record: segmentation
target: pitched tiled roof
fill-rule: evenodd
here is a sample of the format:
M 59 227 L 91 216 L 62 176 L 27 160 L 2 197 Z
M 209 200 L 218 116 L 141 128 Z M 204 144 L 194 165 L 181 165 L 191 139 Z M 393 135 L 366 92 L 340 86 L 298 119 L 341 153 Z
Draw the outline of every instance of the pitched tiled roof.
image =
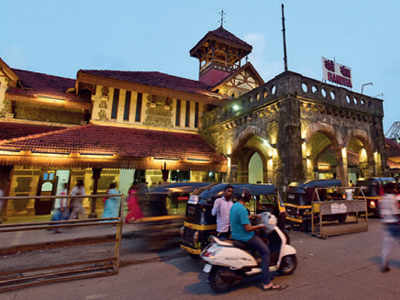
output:
M 218 37 L 238 44 L 247 48 L 252 49 L 252 46 L 237 37 L 225 29 L 221 26 L 215 30 L 208 32 Z
M 20 86 L 15 88 L 8 88 L 7 93 L 11 94 L 29 96 L 35 96 L 40 95 L 53 97 L 58 98 L 66 99 L 72 101 L 85 102 L 88 100 L 84 100 L 71 93 L 66 93 L 67 89 L 75 87 L 75 80 L 68 78 L 50 75 L 42 73 L 16 69 L 12 69 L 18 77 L 20 82 Z
M 197 48 L 204 42 L 208 40 L 213 40 L 218 39 L 234 45 L 247 51 L 247 53 L 250 53 L 252 49 L 252 46 L 240 39 L 230 32 L 225 29 L 221 26 L 215 30 L 207 32 L 207 33 L 190 51 L 190 55 L 196 57 L 195 53 Z
M 47 133 L 31 137 L 16 139 L 12 141 L 0 144 L 0 148 L 48 152 L 65 153 L 112 153 L 117 154 L 121 157 L 142 158 L 151 156 L 156 157 L 167 158 L 207 157 L 212 158 L 217 157 L 215 151 L 197 134 L 169 132 L 152 130 L 108 126 L 90 125 L 72 127 L 52 133 Z
M 96 76 L 98 76 L 113 79 L 142 84 L 145 85 L 171 89 L 191 93 L 209 94 L 212 93 L 208 91 L 209 86 L 199 81 L 195 80 L 188 79 L 154 71 L 150 72 L 142 71 L 125 71 L 103 70 L 82 70 L 78 71 Z
M 30 124 L 17 123 L 13 122 L 0 122 L 0 140 L 2 140 L 22 137 L 30 135 L 35 134 L 43 133 L 57 130 L 64 129 L 65 127 Z

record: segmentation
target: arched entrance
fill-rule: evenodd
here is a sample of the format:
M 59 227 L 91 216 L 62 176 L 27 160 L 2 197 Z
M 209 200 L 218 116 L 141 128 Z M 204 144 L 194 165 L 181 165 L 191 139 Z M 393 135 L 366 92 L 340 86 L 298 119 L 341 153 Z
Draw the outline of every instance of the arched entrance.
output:
M 248 170 L 248 181 L 250 184 L 263 183 L 264 181 L 264 168 L 262 159 L 259 153 L 258 152 L 254 152 L 249 161 Z
M 356 183 L 359 178 L 364 178 L 369 177 L 372 170 L 370 170 L 370 164 L 373 164 L 372 154 L 367 143 L 364 139 L 356 136 L 352 136 L 348 143 L 347 147 L 348 161 L 348 179 L 352 181 L 352 183 Z
M 249 135 L 238 143 L 231 156 L 232 158 L 232 181 L 242 183 L 264 183 L 272 181 L 273 175 L 272 167 L 268 168 L 270 147 L 266 140 L 256 135 Z
M 311 136 L 308 143 L 308 152 L 306 156 L 308 162 L 307 179 L 326 179 L 337 178 L 338 169 L 338 148 L 337 143 L 334 137 L 324 132 L 318 131 Z

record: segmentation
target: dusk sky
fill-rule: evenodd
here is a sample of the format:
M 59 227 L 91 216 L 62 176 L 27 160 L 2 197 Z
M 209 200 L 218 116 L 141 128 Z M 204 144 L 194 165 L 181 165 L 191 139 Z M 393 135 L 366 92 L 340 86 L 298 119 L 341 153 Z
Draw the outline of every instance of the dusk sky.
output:
M 64 1 L 26 0 L 22 1 L 2 0 L 2 42 L 0 46 L 0 57 L 11 67 L 75 78 L 78 69 L 105 69 L 139 71 L 158 71 L 193 79 L 198 79 L 198 61 L 189 56 L 189 51 L 203 36 L 207 31 L 216 29 L 219 25 L 219 11 L 224 8 L 226 15 L 224 28 L 253 45 L 253 53 L 248 57 L 266 82 L 283 70 L 280 0 L 250 0 L 246 1 L 226 0 L 180 1 L 135 1 L 72 0 Z M 386 132 L 394 121 L 400 120 L 398 100 L 400 65 L 399 17 L 400 1 L 396 0 L 375 1 L 371 0 L 341 0 L 331 1 L 309 0 L 285 0 L 285 6 L 289 69 L 318 80 L 322 80 L 321 55 L 352 68 L 354 91 L 360 92 L 361 83 L 373 82 L 373 86 L 366 86 L 364 93 L 370 96 L 383 98 L 385 111 L 384 126 Z

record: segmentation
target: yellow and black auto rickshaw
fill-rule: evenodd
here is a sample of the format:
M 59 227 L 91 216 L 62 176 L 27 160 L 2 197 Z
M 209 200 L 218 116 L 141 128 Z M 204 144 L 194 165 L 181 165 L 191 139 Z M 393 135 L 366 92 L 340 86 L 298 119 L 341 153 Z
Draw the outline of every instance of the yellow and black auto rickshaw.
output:
M 337 195 L 334 193 L 337 193 L 335 188 L 342 186 L 341 181 L 339 180 L 333 179 L 331 180 L 313 180 L 303 184 L 293 186 L 289 186 L 285 203 L 286 213 L 286 220 L 288 224 L 303 231 L 308 232 L 311 230 L 311 225 L 312 205 L 313 201 L 323 201 L 334 196 L 340 199 L 343 195 L 338 193 Z M 323 188 L 325 189 L 320 190 L 318 194 L 315 192 L 316 188 Z M 319 200 L 315 198 L 319 196 Z M 330 190 L 325 188 L 331 188 Z
M 196 258 L 208 244 L 209 236 L 216 233 L 216 218 L 212 216 L 211 212 L 215 199 L 222 197 L 225 187 L 229 184 L 213 184 L 199 189 L 192 193 L 186 207 L 186 215 L 184 225 L 181 230 L 181 248 Z M 233 200 L 235 201 L 240 195 L 244 188 L 248 190 L 252 196 L 252 201 L 250 201 L 248 208 L 251 213 L 259 213 L 264 211 L 268 211 L 276 215 L 278 219 L 284 221 L 284 217 L 279 216 L 285 212 L 283 201 L 281 201 L 275 186 L 271 185 L 257 184 L 232 184 L 233 188 Z
M 367 204 L 368 214 L 371 216 L 379 217 L 379 201 L 384 193 L 383 186 L 387 183 L 391 182 L 396 183 L 395 178 L 391 177 L 374 177 L 370 178 L 364 179 L 359 179 L 356 185 L 360 188 L 354 197 L 356 199 L 364 199 L 364 195 L 367 200 Z M 361 196 L 361 192 L 365 194 Z

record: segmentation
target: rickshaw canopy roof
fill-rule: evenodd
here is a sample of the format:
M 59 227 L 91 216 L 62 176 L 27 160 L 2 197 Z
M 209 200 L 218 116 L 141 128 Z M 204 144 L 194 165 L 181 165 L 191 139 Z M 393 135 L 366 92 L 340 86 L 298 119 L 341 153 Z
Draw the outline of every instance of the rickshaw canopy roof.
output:
M 294 187 L 290 188 L 289 191 L 291 193 L 306 194 L 305 190 L 308 188 L 326 188 L 338 186 L 342 186 L 342 184 L 340 180 L 332 179 L 328 180 L 312 180 Z
M 241 194 L 244 189 L 248 190 L 252 196 L 257 196 L 261 195 L 274 194 L 276 193 L 276 189 L 274 185 L 258 184 L 217 184 L 211 186 L 207 189 L 200 193 L 200 199 L 209 199 L 214 196 L 215 196 L 224 191 L 225 187 L 229 185 L 233 186 L 233 194 L 236 195 Z
M 160 185 L 156 187 L 150 188 L 149 193 L 162 194 L 168 194 L 174 192 L 184 192 L 189 193 L 198 188 L 204 187 L 205 186 L 210 185 L 210 183 L 200 182 L 181 182 L 177 183 Z

